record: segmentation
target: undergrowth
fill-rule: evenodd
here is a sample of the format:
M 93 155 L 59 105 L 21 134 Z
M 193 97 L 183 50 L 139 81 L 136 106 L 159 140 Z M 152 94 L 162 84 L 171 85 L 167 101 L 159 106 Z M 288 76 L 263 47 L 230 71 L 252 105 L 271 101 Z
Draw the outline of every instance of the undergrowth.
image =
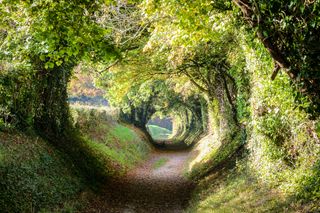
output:
M 0 132 L 0 153 L 1 158 L 0 165 L 0 208 L 2 212 L 37 212 L 42 210 L 51 211 L 59 209 L 71 210 L 81 204 L 72 199 L 77 197 L 79 193 L 85 189 L 84 179 L 79 174 L 79 172 L 65 154 L 59 151 L 54 147 L 38 137 L 33 135 L 28 136 L 20 133 L 10 133 Z
M 118 123 L 116 115 L 106 110 L 100 110 L 92 108 L 78 108 L 72 110 L 74 120 L 73 127 L 66 129 L 64 135 L 58 138 L 48 138 L 49 142 L 32 133 L 0 131 L 0 212 L 74 212 L 82 209 L 90 197 L 95 196 L 94 191 L 98 189 L 100 184 L 107 179 L 122 175 L 129 169 L 146 157 L 151 148 L 141 132 L 133 127 Z
M 222 213 L 229 212 L 291 212 L 294 207 L 288 208 L 290 201 L 285 199 L 285 197 L 277 190 L 268 188 L 258 181 L 256 177 L 252 175 L 246 163 L 247 159 L 245 159 L 237 162 L 237 166 L 228 168 L 228 166 L 224 167 L 224 169 L 218 170 L 200 181 L 194 193 L 193 199 L 187 212 L 191 213 L 196 212 L 206 213 L 213 212 Z
M 91 150 L 98 157 L 100 161 L 107 165 L 104 167 L 107 168 L 106 174 L 109 176 L 117 176 L 122 175 L 129 169 L 144 159 L 150 151 L 151 147 L 143 136 L 143 134 L 137 129 L 129 125 L 119 123 L 114 116 L 109 116 L 104 110 L 100 111 L 93 109 L 77 108 L 72 110 L 75 124 L 79 129 L 81 134 L 85 140 L 85 144 L 88 150 Z

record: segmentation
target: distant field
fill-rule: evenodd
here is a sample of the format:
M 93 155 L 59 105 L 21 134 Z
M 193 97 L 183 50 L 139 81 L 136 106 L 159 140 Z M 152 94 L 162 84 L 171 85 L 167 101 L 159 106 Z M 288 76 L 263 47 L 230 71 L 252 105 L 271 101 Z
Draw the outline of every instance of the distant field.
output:
M 165 128 L 157 126 L 158 125 L 148 125 L 148 128 L 150 133 L 153 138 L 153 139 L 157 140 L 161 140 L 168 139 L 169 137 L 172 133 L 171 131 Z

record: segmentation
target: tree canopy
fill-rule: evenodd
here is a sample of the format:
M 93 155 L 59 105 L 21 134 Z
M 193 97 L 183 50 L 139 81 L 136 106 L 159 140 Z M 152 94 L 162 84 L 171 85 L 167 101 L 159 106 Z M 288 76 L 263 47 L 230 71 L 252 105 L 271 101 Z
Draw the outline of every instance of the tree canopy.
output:
M 174 121 L 173 131 L 179 141 L 191 144 L 206 136 L 204 140 L 219 147 L 209 158 L 202 174 L 208 173 L 247 144 L 253 159 L 250 166 L 269 182 L 288 176 L 286 186 L 293 186 L 302 199 L 319 200 L 319 187 L 318 169 L 307 169 L 319 165 L 320 97 L 320 0 L 193 0 L 56 0 L 0 0 L 0 129 L 32 130 L 55 144 L 61 144 L 61 138 L 67 135 L 67 130 L 77 128 L 72 125 L 68 99 L 68 87 L 71 77 L 80 70 L 94 77 L 94 84 L 101 88 L 112 105 L 119 108 L 122 120 L 135 125 L 147 134 L 146 123 L 155 114 L 170 115 Z M 312 189 L 305 193 L 298 191 L 306 185 Z M 306 177 L 298 176 L 306 171 Z

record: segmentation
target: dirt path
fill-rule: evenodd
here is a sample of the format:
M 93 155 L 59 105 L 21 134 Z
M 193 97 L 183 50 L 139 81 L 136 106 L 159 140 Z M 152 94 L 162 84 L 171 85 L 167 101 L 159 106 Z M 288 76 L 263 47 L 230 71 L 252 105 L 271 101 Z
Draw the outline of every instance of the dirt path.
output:
M 175 212 L 173 213 L 183 212 L 183 209 L 187 206 L 190 195 L 194 185 L 183 176 L 183 170 L 189 153 L 185 151 L 157 151 L 152 153 L 147 161 L 140 166 L 129 172 L 123 179 L 113 181 L 107 184 L 106 189 L 104 190 L 100 199 L 91 204 L 96 209 L 90 212 L 131 213 L 145 213 L 143 212 L 154 213 L 159 212 L 168 213 Z

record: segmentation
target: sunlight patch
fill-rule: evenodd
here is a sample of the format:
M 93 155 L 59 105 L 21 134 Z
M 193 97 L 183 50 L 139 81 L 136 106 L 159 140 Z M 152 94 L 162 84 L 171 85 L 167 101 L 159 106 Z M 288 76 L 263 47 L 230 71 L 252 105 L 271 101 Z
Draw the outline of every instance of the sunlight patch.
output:
M 194 152 L 198 154 L 197 155 L 194 159 L 189 165 L 189 169 L 188 167 L 189 172 L 191 172 L 196 164 L 201 163 L 203 163 L 210 159 L 206 156 L 208 156 L 213 152 L 217 150 L 221 145 L 220 139 L 219 141 L 218 138 L 217 134 L 209 134 L 201 139 L 197 144 Z

